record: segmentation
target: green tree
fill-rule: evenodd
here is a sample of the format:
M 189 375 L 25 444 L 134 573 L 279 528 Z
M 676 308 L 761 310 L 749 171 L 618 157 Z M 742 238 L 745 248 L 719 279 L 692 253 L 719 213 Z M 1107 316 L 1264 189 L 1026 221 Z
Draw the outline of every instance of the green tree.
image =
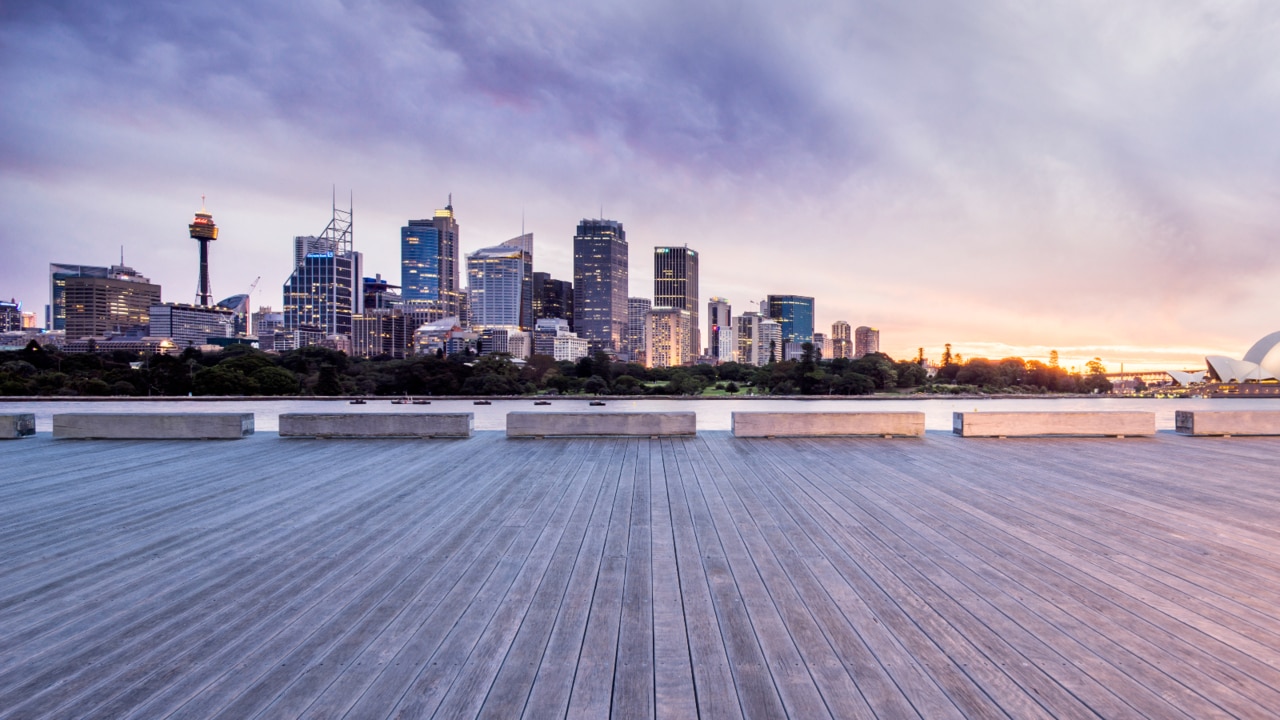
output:
M 217 396 L 250 395 L 256 394 L 258 390 L 257 384 L 242 371 L 218 366 L 204 368 L 195 373 L 192 385 L 192 392 L 196 395 L 207 396 L 212 395 Z
M 343 394 L 338 368 L 335 365 L 326 363 L 320 366 L 317 381 L 314 390 L 315 394 L 321 396 L 338 396 Z
M 257 369 L 250 376 L 257 386 L 259 392 L 264 395 L 273 396 L 294 395 L 298 393 L 299 387 L 299 381 L 294 373 L 279 367 L 265 367 Z

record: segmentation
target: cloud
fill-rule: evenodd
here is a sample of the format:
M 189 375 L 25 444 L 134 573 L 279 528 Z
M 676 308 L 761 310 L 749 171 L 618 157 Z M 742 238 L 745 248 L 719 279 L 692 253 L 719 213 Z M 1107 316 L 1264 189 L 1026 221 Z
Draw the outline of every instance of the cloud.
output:
M 42 252 L 113 257 L 116 240 L 83 232 L 84 222 L 99 222 L 147 242 L 172 234 L 200 191 L 235 204 L 222 210 L 248 245 L 226 284 L 247 285 L 245 274 L 281 275 L 288 233 L 314 233 L 323 223 L 330 183 L 355 188 L 360 243 L 383 274 L 396 268 L 398 224 L 456 192 L 467 251 L 513 235 L 522 208 L 554 273 L 568 275 L 566 245 L 577 217 L 605 212 L 626 221 L 633 244 L 633 293 L 646 294 L 647 246 L 687 241 L 706 257 L 702 296 L 729 295 L 738 307 L 771 291 L 815 294 L 821 319 L 888 325 L 912 348 L 965 337 L 1032 346 L 1071 340 L 1074 345 L 1236 346 L 1273 329 L 1280 201 L 1280 66 L 1272 60 L 1280 8 L 1253 2 L 1018 3 L 1012 2 L 675 3 L 569 2 L 327 2 L 311 4 L 23 3 L 0 9 L 0 184 L 13 200 L 5 249 L 39 238 L 0 279 L 42 302 Z M 152 274 L 186 283 L 185 259 L 157 249 Z

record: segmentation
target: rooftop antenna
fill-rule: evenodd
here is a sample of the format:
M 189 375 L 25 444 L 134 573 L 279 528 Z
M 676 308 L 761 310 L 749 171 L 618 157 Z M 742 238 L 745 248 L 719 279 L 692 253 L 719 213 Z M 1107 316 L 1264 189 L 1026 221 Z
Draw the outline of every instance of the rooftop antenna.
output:
M 452 194 L 451 191 L 448 195 L 448 202 L 446 208 L 447 209 L 451 211 L 453 210 L 452 201 Z
M 120 264 L 123 268 L 124 264 L 124 247 L 122 244 L 120 247 Z

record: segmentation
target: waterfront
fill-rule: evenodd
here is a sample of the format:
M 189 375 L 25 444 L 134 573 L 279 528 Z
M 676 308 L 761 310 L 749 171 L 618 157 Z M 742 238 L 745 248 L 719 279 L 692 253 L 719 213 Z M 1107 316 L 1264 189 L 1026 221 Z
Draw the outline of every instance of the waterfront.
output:
M 107 412 L 254 412 L 257 431 L 276 432 L 279 414 L 317 412 L 367 413 L 372 412 L 474 412 L 476 431 L 505 429 L 505 414 L 514 410 L 556 412 L 581 411 L 696 411 L 699 430 L 730 430 L 732 411 L 803 411 L 920 411 L 926 414 L 926 430 L 951 431 L 953 411 L 1035 411 L 1134 410 L 1155 412 L 1157 429 L 1173 430 L 1176 410 L 1280 410 L 1280 398 L 1250 398 L 1246 399 L 1082 397 L 1042 398 L 1031 396 L 1001 396 L 954 398 L 936 397 L 900 399 L 877 396 L 850 399 L 814 398 L 746 398 L 716 399 L 650 398 L 628 399 L 577 397 L 538 397 L 552 401 L 550 406 L 533 406 L 534 397 L 514 399 L 491 399 L 492 405 L 474 405 L 472 399 L 432 399 L 431 405 L 393 405 L 390 398 L 370 399 L 366 405 L 350 405 L 347 398 L 323 399 L 247 399 L 225 400 L 201 398 L 0 401 L 0 413 L 28 412 L 36 414 L 38 432 L 51 432 L 53 413 Z M 607 402 L 603 409 L 587 406 L 592 398 Z

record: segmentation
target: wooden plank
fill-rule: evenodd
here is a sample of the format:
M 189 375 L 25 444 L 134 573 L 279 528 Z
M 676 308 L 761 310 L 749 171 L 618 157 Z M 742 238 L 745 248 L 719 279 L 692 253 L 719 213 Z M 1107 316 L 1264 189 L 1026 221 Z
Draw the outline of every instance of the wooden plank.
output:
M 654 714 L 659 718 L 697 718 L 698 708 L 689 640 L 690 630 L 686 621 L 682 582 L 678 563 L 674 516 L 677 512 L 669 486 L 669 475 L 664 451 L 671 443 L 650 443 L 648 468 L 652 564 L 651 573 L 654 673 Z
M 684 477 L 687 472 L 676 459 L 672 443 L 662 443 L 661 450 L 671 512 L 672 531 L 684 624 L 686 629 L 698 713 L 700 717 L 717 718 L 743 717 L 744 712 L 739 699 L 735 678 L 711 593 L 710 581 L 704 571 L 703 552 L 698 543 Z
M 570 718 L 600 717 L 607 716 L 612 705 L 613 687 L 618 658 L 623 596 L 631 522 L 638 448 L 637 443 L 628 443 L 621 466 L 616 470 L 618 487 L 603 548 L 600 568 L 596 580 L 566 716 Z
M 607 472 L 608 463 L 599 475 L 602 489 L 577 555 L 568 588 L 557 610 L 557 615 L 524 708 L 523 717 L 536 718 L 561 717 L 566 714 L 583 650 L 583 644 L 598 576 L 601 572 L 606 539 L 611 527 L 611 516 L 620 491 L 619 472 Z M 625 447 L 625 441 L 606 441 L 605 447 L 616 453 Z M 574 445 L 584 441 L 569 441 Z

